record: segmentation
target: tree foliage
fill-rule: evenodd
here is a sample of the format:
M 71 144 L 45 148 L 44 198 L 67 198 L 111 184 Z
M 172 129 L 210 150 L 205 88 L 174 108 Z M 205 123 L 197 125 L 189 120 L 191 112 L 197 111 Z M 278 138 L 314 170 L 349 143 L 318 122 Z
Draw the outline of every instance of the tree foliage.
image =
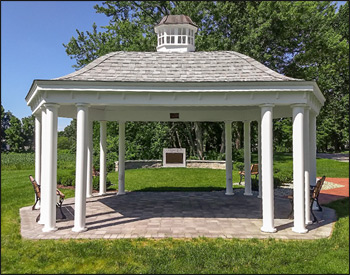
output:
M 9 146 L 9 151 L 15 152 L 34 151 L 34 126 L 35 128 L 34 120 L 34 116 L 23 117 L 21 121 L 9 111 L 5 112 L 5 110 L 1 104 L 1 151 L 7 151 Z
M 156 51 L 156 36 L 153 29 L 163 16 L 169 14 L 187 14 L 198 26 L 198 32 L 195 39 L 196 51 L 229 50 L 236 51 L 252 57 L 273 70 L 291 77 L 307 80 L 316 80 L 327 101 L 318 116 L 317 127 L 318 134 L 317 139 L 318 150 L 333 150 L 340 151 L 349 146 L 349 121 L 348 117 L 349 103 L 349 5 L 348 1 L 337 10 L 336 3 L 328 1 L 211 1 L 108 1 L 94 7 L 97 13 L 105 14 L 110 20 L 103 32 L 98 32 L 94 23 L 91 32 L 84 32 L 77 30 L 77 37 L 73 37 L 64 46 L 68 55 L 76 61 L 75 69 L 81 68 L 98 57 L 113 51 Z M 127 155 L 130 159 L 139 157 L 148 158 L 159 156 L 161 146 L 172 146 L 188 148 L 189 155 L 199 158 L 215 157 L 220 158 L 224 150 L 223 123 L 134 123 L 128 122 L 127 127 L 127 139 L 132 140 L 128 144 Z M 274 130 L 276 150 L 291 151 L 291 119 L 281 119 L 275 121 Z M 242 145 L 242 123 L 233 123 L 234 149 L 240 149 Z M 117 149 L 117 132 L 109 139 L 109 146 L 112 151 Z M 256 147 L 256 124 L 252 129 L 253 140 L 252 145 Z M 112 122 L 108 127 L 112 127 L 117 128 Z

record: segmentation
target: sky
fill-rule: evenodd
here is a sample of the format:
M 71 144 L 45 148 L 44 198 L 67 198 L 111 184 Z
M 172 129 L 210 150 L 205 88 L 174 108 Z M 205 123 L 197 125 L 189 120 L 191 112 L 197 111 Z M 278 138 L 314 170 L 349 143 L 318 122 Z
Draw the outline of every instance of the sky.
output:
M 67 44 L 72 36 L 77 37 L 76 28 L 80 31 L 92 31 L 92 25 L 95 21 L 98 27 L 108 25 L 109 19 L 103 14 L 97 14 L 93 6 L 103 2 L 95 1 L 1 1 L 1 103 L 6 111 L 11 111 L 16 117 L 21 118 L 31 115 L 31 108 L 26 104 L 25 97 L 29 90 L 34 79 L 50 79 L 63 76 L 76 70 L 72 67 L 75 63 L 66 53 L 62 43 Z M 70 119 L 64 118 L 59 118 L 58 123 L 58 130 L 61 131 L 64 127 L 70 123 Z
M 93 22 L 97 24 L 98 30 L 102 30 L 99 26 L 104 26 L 108 25 L 109 19 L 103 14 L 97 14 L 93 8 L 97 3 L 102 4 L 102 1 L 1 1 L 1 103 L 6 111 L 11 111 L 16 117 L 21 118 L 31 115 L 31 109 L 26 105 L 25 97 L 29 90 L 34 79 L 50 79 L 63 76 L 76 70 L 71 66 L 76 63 L 66 53 L 62 43 L 67 44 L 72 36 L 77 37 L 76 28 L 80 31 L 91 31 Z M 70 119 L 62 118 L 58 118 L 58 130 L 61 131 L 70 123 Z M 344 1 L 339 1 L 338 5 L 346 3 Z

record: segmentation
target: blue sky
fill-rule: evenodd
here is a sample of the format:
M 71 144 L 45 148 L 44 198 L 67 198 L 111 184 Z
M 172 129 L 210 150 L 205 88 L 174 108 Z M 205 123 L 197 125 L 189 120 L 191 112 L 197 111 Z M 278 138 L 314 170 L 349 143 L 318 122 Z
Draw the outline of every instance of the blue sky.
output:
M 76 36 L 76 29 L 81 31 L 92 30 L 92 25 L 95 21 L 98 27 L 108 25 L 109 19 L 103 14 L 97 14 L 93 8 L 94 5 L 103 2 L 95 1 L 1 1 L 1 102 L 6 111 L 11 111 L 16 117 L 21 118 L 31 115 L 31 110 L 26 104 L 25 97 L 34 79 L 49 79 L 65 75 L 76 70 L 71 66 L 76 63 L 68 57 L 62 43 L 68 43 L 71 37 Z M 59 118 L 59 130 L 63 130 L 66 125 L 70 123 L 70 119 Z
M 65 75 L 74 71 L 72 67 L 75 63 L 66 53 L 62 43 L 68 43 L 72 36 L 76 37 L 76 29 L 81 31 L 92 30 L 92 25 L 95 21 L 98 27 L 108 25 L 108 18 L 103 14 L 96 14 L 93 6 L 98 3 L 102 4 L 102 1 L 1 1 L 1 102 L 6 111 L 11 111 L 16 117 L 21 118 L 31 115 L 31 109 L 26 105 L 25 97 L 34 79 L 50 79 Z M 63 130 L 66 125 L 70 123 L 70 119 L 59 118 L 58 125 L 58 130 Z M 340 1 L 338 5 L 346 2 Z

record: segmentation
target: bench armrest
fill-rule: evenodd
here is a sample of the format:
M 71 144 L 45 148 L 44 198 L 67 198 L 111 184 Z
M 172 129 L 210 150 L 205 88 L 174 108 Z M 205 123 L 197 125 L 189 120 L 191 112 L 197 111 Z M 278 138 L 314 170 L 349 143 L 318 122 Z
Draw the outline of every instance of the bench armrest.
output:
M 65 196 L 60 190 L 56 189 L 56 195 L 59 195 L 61 197 L 59 198 L 64 198 Z

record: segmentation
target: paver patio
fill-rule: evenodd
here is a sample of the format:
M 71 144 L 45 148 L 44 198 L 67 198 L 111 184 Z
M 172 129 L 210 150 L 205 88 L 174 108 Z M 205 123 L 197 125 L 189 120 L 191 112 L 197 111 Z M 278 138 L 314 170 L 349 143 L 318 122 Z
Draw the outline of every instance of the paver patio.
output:
M 41 232 L 43 225 L 34 222 L 40 210 L 31 211 L 31 206 L 20 208 L 21 224 L 21 233 L 24 238 L 35 239 L 88 238 L 104 238 L 108 239 L 121 238 L 135 238 L 139 237 L 154 238 L 171 237 L 175 238 L 210 237 L 235 238 L 263 238 L 298 239 L 313 239 L 330 237 L 336 217 L 335 210 L 324 207 L 322 212 L 314 211 L 321 222 L 306 226 L 310 231 L 304 235 L 292 232 L 293 220 L 287 219 L 291 208 L 290 202 L 286 198 L 275 196 L 275 226 L 278 231 L 277 233 L 267 233 L 261 232 L 262 220 L 261 199 L 257 198 L 255 191 L 253 196 L 244 196 L 242 190 L 235 190 L 235 196 L 225 196 L 224 191 L 202 192 L 129 192 L 121 197 L 112 192 L 105 196 L 97 196 L 87 199 L 86 225 L 89 230 L 85 232 L 77 233 L 72 231 L 74 220 L 74 198 L 65 199 L 63 206 L 63 210 L 68 219 L 57 221 L 57 231 L 46 233 Z M 58 210 L 57 217 L 61 217 Z

